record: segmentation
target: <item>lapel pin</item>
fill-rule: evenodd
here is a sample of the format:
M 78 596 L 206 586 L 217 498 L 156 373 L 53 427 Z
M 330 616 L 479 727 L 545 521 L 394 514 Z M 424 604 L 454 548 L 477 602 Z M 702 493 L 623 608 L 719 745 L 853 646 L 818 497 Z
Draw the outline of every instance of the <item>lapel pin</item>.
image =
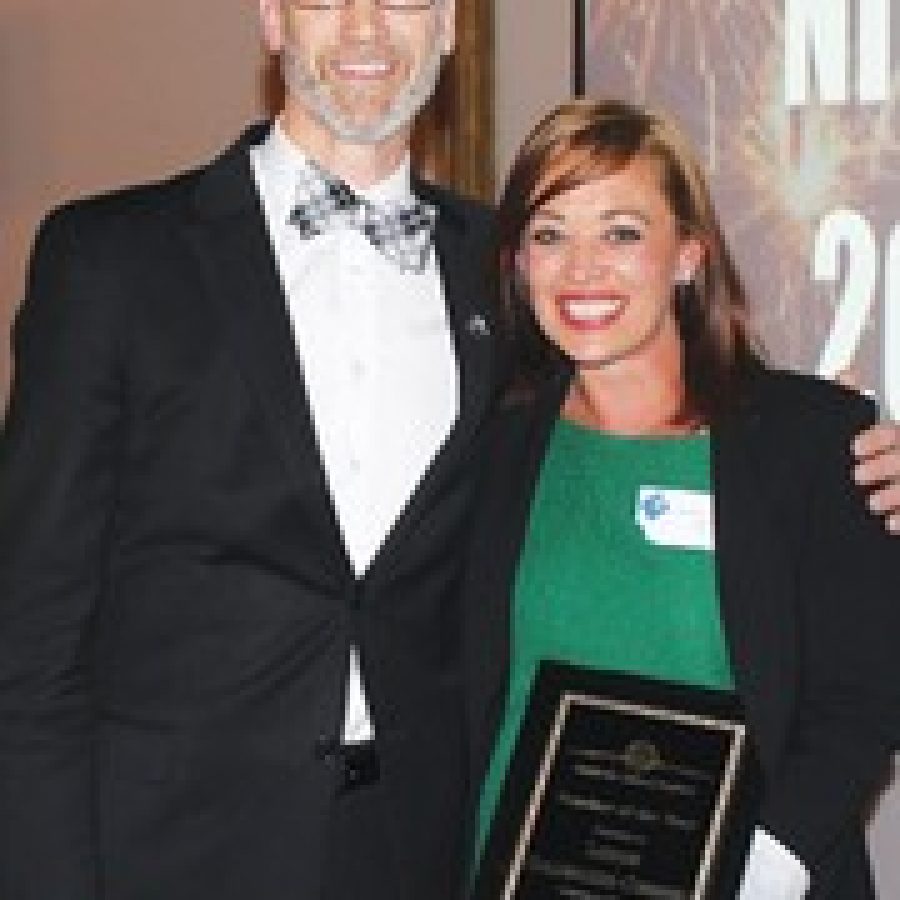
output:
M 467 331 L 472 335 L 476 337 L 486 337 L 490 335 L 490 327 L 484 316 L 480 315 L 473 315 L 468 320 L 466 324 Z

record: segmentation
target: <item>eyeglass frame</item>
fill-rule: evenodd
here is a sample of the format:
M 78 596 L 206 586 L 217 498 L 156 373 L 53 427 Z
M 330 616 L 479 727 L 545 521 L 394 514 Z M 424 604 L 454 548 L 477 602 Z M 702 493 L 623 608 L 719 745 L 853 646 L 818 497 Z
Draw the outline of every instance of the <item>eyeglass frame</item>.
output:
M 382 10 L 401 12 L 424 12 L 435 8 L 442 0 L 419 0 L 411 3 L 400 0 L 375 0 L 375 5 Z M 290 6 L 306 11 L 337 11 L 349 8 L 356 0 L 288 0 Z

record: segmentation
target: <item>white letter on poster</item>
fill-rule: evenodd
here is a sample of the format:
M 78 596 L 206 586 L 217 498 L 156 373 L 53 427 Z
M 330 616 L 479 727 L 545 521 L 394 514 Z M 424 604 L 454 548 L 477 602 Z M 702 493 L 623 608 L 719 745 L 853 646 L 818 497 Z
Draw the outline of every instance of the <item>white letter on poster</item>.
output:
M 785 15 L 785 94 L 787 107 L 797 107 L 807 105 L 809 97 L 810 65 L 814 64 L 821 102 L 825 105 L 844 105 L 847 101 L 847 67 L 848 21 L 846 0 L 786 0 Z
M 859 71 L 859 101 L 861 105 L 877 105 L 887 101 L 890 61 L 889 57 L 891 28 L 890 15 L 890 0 L 859 0 L 859 40 L 857 56 Z
M 900 226 L 896 226 L 891 235 L 887 250 L 885 280 L 885 301 L 883 317 L 883 354 L 885 413 L 894 421 L 900 420 Z
M 816 281 L 836 283 L 840 277 L 841 247 L 847 244 L 849 256 L 845 281 L 836 308 L 831 332 L 821 354 L 817 371 L 821 377 L 832 378 L 852 365 L 871 310 L 880 267 L 879 249 L 868 221 L 857 212 L 850 210 L 838 210 L 825 217 L 820 226 L 813 253 L 813 276 Z

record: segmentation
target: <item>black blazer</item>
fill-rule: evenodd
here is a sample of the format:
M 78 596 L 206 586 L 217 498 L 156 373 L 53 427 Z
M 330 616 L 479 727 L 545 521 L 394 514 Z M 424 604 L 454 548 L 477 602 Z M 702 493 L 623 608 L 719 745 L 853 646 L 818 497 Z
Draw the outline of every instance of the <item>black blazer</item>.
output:
M 488 245 L 489 215 L 480 206 L 422 182 L 415 189 L 440 209 L 436 240 L 460 368 L 462 409 L 456 426 L 361 583 L 356 582 L 342 545 L 319 457 L 285 305 L 245 149 L 267 130 L 257 127 L 210 166 L 165 183 L 75 204 L 47 218 L 36 243 L 28 295 L 16 327 L 17 384 L 0 446 L 0 896 L 5 900 L 294 900 L 318 897 L 323 836 L 337 781 L 333 744 L 340 730 L 349 644 L 359 644 L 378 741 L 392 832 L 413 898 L 450 896 L 464 856 L 461 831 L 467 774 L 463 720 L 460 584 L 479 440 L 492 391 L 493 341 L 481 256 Z
M 760 369 L 748 373 L 744 405 L 712 432 L 718 580 L 722 617 L 733 663 L 736 683 L 766 777 L 760 822 L 811 867 L 813 889 L 809 897 L 853 900 L 872 897 L 861 822 L 865 801 L 884 775 L 900 733 L 900 548 L 865 507 L 861 492 L 850 483 L 850 446 L 854 433 L 877 418 L 875 406 L 858 395 L 804 376 Z M 532 401 L 511 402 L 493 423 L 481 493 L 482 509 L 475 533 L 469 589 L 470 752 L 475 773 L 484 769 L 504 703 L 509 655 L 509 598 L 541 460 L 567 388 L 567 373 L 548 381 Z

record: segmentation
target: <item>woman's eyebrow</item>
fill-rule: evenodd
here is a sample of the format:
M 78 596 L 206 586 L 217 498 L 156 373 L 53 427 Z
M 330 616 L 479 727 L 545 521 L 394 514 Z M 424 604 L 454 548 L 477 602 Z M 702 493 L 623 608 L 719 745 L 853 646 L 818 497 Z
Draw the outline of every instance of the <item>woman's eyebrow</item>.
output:
M 619 217 L 625 217 L 634 218 L 648 225 L 650 220 L 646 213 L 634 208 L 611 208 L 613 209 L 603 210 L 596 213 L 595 218 L 601 221 L 607 221 Z M 563 214 L 551 209 L 536 210 L 531 219 L 543 218 L 561 222 L 565 221 L 566 216 Z

